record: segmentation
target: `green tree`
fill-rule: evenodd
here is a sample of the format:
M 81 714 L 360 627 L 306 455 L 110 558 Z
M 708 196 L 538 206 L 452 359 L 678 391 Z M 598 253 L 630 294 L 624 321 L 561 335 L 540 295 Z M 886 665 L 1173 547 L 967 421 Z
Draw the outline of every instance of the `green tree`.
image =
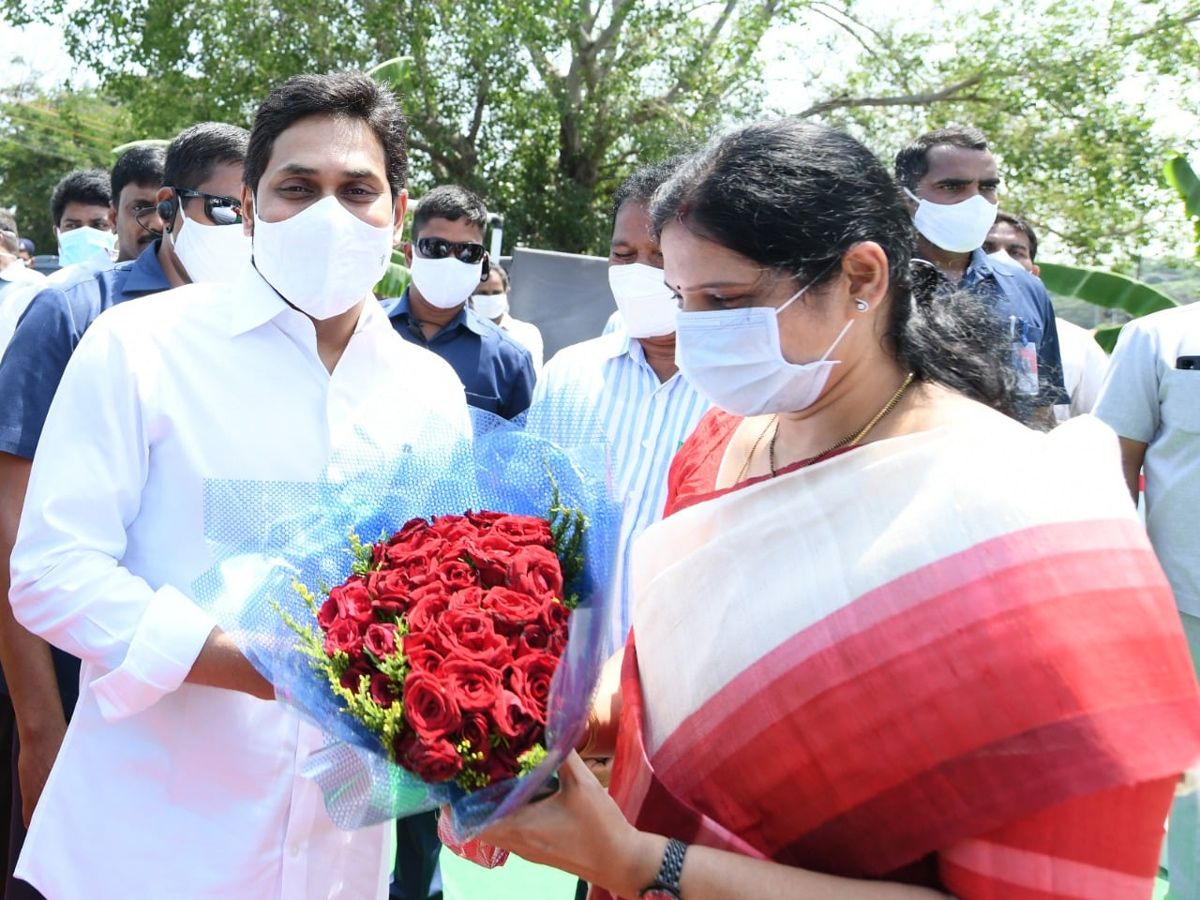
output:
M 272 3 L 220 0 L 191 4 L 162 4 L 144 0 L 95 0 L 84 7 L 61 0 L 3 0 L 0 7 L 14 21 L 59 21 L 71 54 L 129 108 L 135 126 L 148 133 L 170 133 L 198 119 L 222 119 L 247 125 L 256 103 L 272 85 L 296 72 L 368 67 L 398 55 L 411 59 L 401 84 L 410 121 L 414 189 L 452 180 L 477 190 L 507 218 L 506 232 L 532 244 L 567 250 L 599 250 L 607 244 L 606 202 L 616 184 L 638 161 L 657 157 L 740 112 L 757 110 L 761 99 L 761 61 L 756 50 L 768 26 L 791 18 L 800 0 L 727 0 L 681 4 L 672 0 L 524 0 L 495 4 L 465 4 L 448 0 L 278 0 Z
M 93 167 L 109 170 L 115 162 L 114 147 L 135 137 L 128 112 L 95 91 L 71 92 L 47 92 L 29 83 L 9 88 L 0 95 L 0 200 L 5 206 L 14 207 L 22 235 L 31 238 L 42 252 L 56 252 L 49 210 L 50 196 L 57 181 L 71 169 Z
M 1178 210 L 1162 172 L 1162 161 L 1179 141 L 1156 126 L 1160 96 L 1169 96 L 1178 111 L 1197 113 L 1196 99 L 1181 88 L 1200 76 L 1200 59 L 1189 31 L 1200 18 L 1200 5 L 1182 0 L 1148 3 L 1135 0 L 1065 0 L 1051 4 L 1002 4 L 952 13 L 931 4 L 922 14 L 884 22 L 856 18 L 851 4 L 815 4 L 841 31 L 840 47 L 857 57 L 847 77 L 810 86 L 810 94 L 825 98 L 789 113 L 815 117 L 853 131 L 888 158 L 916 134 L 950 124 L 974 124 L 983 129 L 1002 163 L 1002 207 L 1024 215 L 1037 229 L 1051 254 L 1085 264 L 1105 263 L 1129 270 L 1150 245 L 1158 252 L 1178 252 Z

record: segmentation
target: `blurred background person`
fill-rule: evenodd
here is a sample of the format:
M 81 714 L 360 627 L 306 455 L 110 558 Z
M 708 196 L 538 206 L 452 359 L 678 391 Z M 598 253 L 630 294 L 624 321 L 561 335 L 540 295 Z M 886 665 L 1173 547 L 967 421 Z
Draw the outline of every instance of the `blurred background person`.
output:
M 1095 403 L 1108 366 L 1108 358 L 1089 330 L 1056 316 L 1057 328 L 1064 386 L 1070 396 L 1070 404 L 1055 404 L 1054 411 L 1056 420 L 1062 422 L 1073 416 L 1090 413 Z M 993 258 L 1011 261 L 1036 277 L 1039 273 L 1036 258 L 1038 244 L 1035 231 L 1025 220 L 1015 215 L 1000 211 L 983 245 L 983 250 Z
M 531 354 L 535 373 L 540 374 L 544 359 L 544 348 L 542 336 L 536 325 L 513 318 L 509 311 L 509 297 L 510 278 L 506 269 L 497 263 L 492 263 L 488 276 L 475 291 L 471 298 L 471 306 L 477 313 L 491 321 L 525 347 Z

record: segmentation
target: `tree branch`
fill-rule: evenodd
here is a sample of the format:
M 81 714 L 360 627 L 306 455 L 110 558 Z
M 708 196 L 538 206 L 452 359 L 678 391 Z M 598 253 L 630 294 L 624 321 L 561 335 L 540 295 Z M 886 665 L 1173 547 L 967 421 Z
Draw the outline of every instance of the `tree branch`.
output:
M 905 106 L 919 106 L 942 102 L 958 100 L 967 101 L 981 101 L 985 99 L 977 94 L 962 95 L 966 90 L 1005 73 L 981 72 L 967 79 L 957 82 L 937 91 L 886 97 L 836 97 L 816 104 L 796 114 L 796 118 L 807 118 L 842 108 Z

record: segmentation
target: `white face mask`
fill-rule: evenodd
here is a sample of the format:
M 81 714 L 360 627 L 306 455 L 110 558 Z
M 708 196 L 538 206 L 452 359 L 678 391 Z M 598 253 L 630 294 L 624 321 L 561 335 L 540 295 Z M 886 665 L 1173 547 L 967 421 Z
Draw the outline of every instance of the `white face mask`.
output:
M 188 218 L 181 208 L 181 219 L 179 227 L 168 234 L 175 252 L 192 282 L 231 282 L 251 259 L 251 240 L 244 233 L 241 223 L 222 225 L 206 225 Z
M 413 283 L 424 300 L 436 308 L 448 310 L 464 304 L 481 282 L 482 270 L 482 261 L 473 265 L 461 262 L 452 256 L 436 259 L 420 256 L 414 245 L 410 271 Z
M 803 410 L 812 405 L 822 394 L 832 368 L 840 361 L 828 359 L 854 321 L 848 322 L 820 360 L 803 364 L 790 363 L 782 356 L 777 317 L 809 288 L 807 284 L 778 308 L 758 307 L 698 312 L 679 312 L 677 316 L 676 363 L 685 379 L 716 406 L 729 412 L 743 417 Z
M 335 196 L 328 196 L 288 219 L 272 222 L 259 218 L 255 221 L 253 237 L 253 262 L 262 277 L 287 301 L 316 320 L 328 319 L 347 311 L 366 296 L 383 276 L 391 256 L 393 233 L 392 225 L 374 226 L 360 219 L 344 207 Z
M 491 320 L 500 319 L 508 310 L 507 293 L 487 295 L 476 294 L 472 296 L 471 303 L 476 312 L 482 316 Z
M 611 290 L 629 335 L 634 338 L 645 338 L 668 335 L 675 332 L 678 303 L 673 292 L 663 281 L 663 270 L 644 264 L 609 265 L 608 276 Z
M 919 198 L 905 187 L 905 193 L 919 204 L 914 217 L 914 223 L 919 232 L 934 245 L 949 252 L 966 253 L 981 247 L 995 221 L 999 206 L 978 194 L 954 204 L 938 204 Z
M 116 245 L 117 236 L 113 233 L 86 226 L 58 233 L 59 255 L 59 265 L 63 267 L 83 262 L 96 255 L 98 251 L 112 252 Z

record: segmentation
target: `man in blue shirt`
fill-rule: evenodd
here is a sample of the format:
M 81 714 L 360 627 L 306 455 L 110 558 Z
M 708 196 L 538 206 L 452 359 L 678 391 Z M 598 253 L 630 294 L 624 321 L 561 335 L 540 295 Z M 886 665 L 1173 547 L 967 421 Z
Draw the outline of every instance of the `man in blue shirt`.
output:
M 244 129 L 218 123 L 206 123 L 186 129 L 172 143 L 165 158 L 164 183 L 153 211 L 166 224 L 167 237 L 155 241 L 135 259 L 97 273 L 83 266 L 37 294 L 22 316 L 0 362 L 0 463 L 0 595 L 8 598 L 9 564 L 33 457 L 55 391 L 73 351 L 90 323 L 112 305 L 188 283 L 200 269 L 238 269 L 249 260 L 249 241 L 239 264 L 226 249 L 231 228 L 241 235 L 240 202 L 242 171 L 249 135 Z M 60 746 L 78 693 L 79 661 L 52 648 L 17 624 L 7 601 L 0 604 L 0 658 L 7 681 L 11 710 L 0 709 L 0 716 L 16 714 L 16 733 L 12 751 L 19 761 L 13 791 L 5 897 L 14 900 L 39 897 L 29 885 L 11 878 L 27 825 Z M 225 251 L 231 258 L 226 266 L 213 266 L 210 257 Z M 226 232 L 215 241 L 208 233 Z
M 488 214 L 478 195 L 454 185 L 435 188 L 421 200 L 413 218 L 412 240 L 404 245 L 406 262 L 411 272 L 411 283 L 399 299 L 383 301 L 393 327 L 401 337 L 435 352 L 452 366 L 463 383 L 469 405 L 510 419 L 529 408 L 535 377 L 531 353 L 492 322 L 470 309 L 467 302 L 489 273 L 489 260 L 482 242 Z
M 1064 387 L 1057 329 L 1050 299 L 1042 282 L 1017 265 L 1007 265 L 990 259 L 981 248 L 997 215 L 998 168 L 983 133 L 973 128 L 951 128 L 931 132 L 917 138 L 897 154 L 895 168 L 897 181 L 910 199 L 918 234 L 916 256 L 935 265 L 949 289 L 960 287 L 983 298 L 1010 328 L 1014 362 L 1018 371 L 1018 391 L 1027 398 L 1029 423 L 1049 428 L 1054 424 L 1053 405 L 1070 401 Z

